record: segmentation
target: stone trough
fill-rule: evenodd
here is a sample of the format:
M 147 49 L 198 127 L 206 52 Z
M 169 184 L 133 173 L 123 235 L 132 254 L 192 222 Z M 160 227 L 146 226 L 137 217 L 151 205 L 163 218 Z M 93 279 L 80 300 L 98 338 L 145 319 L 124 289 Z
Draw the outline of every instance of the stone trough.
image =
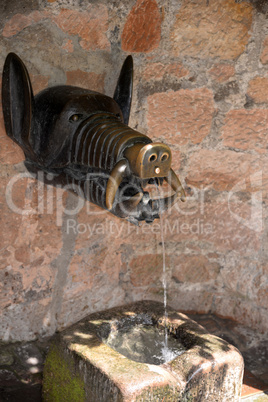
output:
M 93 401 L 97 402 L 120 401 L 226 401 L 234 402 L 239 400 L 241 389 L 244 363 L 242 356 L 236 348 L 225 341 L 209 333 L 201 326 L 184 315 L 170 308 L 167 309 L 168 317 L 166 321 L 162 303 L 143 301 L 97 313 L 92 314 L 59 334 L 51 347 L 46 360 L 44 374 L 43 397 L 44 401 Z M 135 342 L 135 331 L 138 326 L 162 335 L 166 324 L 169 342 L 178 346 L 177 356 L 170 361 L 158 360 L 148 348 L 154 341 L 143 344 L 144 332 L 137 334 Z M 126 340 L 127 334 L 132 331 L 132 340 L 130 346 Z

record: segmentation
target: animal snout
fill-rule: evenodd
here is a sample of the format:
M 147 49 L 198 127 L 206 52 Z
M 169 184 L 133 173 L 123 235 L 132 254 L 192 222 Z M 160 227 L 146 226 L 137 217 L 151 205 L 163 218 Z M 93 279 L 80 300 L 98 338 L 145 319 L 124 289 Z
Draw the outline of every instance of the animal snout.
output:
M 163 144 L 160 145 L 162 146 L 155 145 L 157 146 L 153 146 L 147 151 L 146 156 L 144 159 L 144 164 L 148 164 L 148 168 L 149 166 L 156 176 L 165 176 L 165 173 L 169 171 L 171 163 L 171 153 L 167 146 L 165 146 L 163 150 Z
M 161 143 L 151 143 L 144 146 L 141 150 L 138 158 L 136 159 L 140 162 L 141 177 L 145 178 L 160 177 L 166 177 L 169 172 L 171 164 L 171 151 L 169 147 L 165 144 Z

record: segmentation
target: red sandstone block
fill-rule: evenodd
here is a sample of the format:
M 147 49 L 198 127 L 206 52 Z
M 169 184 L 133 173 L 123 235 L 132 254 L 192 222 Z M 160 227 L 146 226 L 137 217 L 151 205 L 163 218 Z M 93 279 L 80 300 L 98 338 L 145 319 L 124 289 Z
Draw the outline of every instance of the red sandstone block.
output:
M 152 95 L 147 98 L 148 107 L 147 118 L 147 123 L 149 130 L 147 134 L 153 138 L 160 138 L 166 140 L 170 143 L 176 145 L 183 145 L 191 142 L 198 145 L 210 132 L 214 110 L 213 95 L 211 91 L 205 88 L 193 89 L 195 90 L 185 89 L 175 92 L 157 93 Z
M 268 109 L 256 109 L 246 110 L 242 109 L 240 110 L 232 110 L 227 113 L 221 132 L 224 145 L 226 146 L 243 150 L 254 150 L 260 153 L 266 153 L 267 143 L 268 121 Z
M 34 95 L 38 94 L 41 90 L 45 89 L 48 85 L 49 78 L 48 76 L 36 75 L 30 75 L 30 77 L 33 89 Z
M 212 79 L 220 83 L 226 82 L 227 81 L 232 77 L 235 75 L 235 69 L 233 65 L 229 64 L 216 63 L 210 70 L 208 70 L 209 75 L 213 78 Z
M 0 119 L 0 162 L 3 164 L 13 165 L 23 161 L 25 159 L 24 154 L 21 148 L 18 147 L 7 135 L 4 128 L 4 125 L 2 117 Z
M 210 262 L 205 256 L 201 255 L 192 255 L 182 254 L 173 259 L 173 265 L 172 275 L 178 282 L 185 283 L 201 283 L 216 279 L 217 275 L 219 274 L 220 268 L 219 264 L 214 262 Z
M 138 0 L 130 12 L 127 18 L 122 35 L 122 48 L 124 51 L 137 52 L 149 52 L 158 47 L 161 39 L 161 17 L 156 0 Z
M 80 43 L 81 47 L 86 50 L 94 50 L 98 49 L 105 50 L 110 50 L 110 44 L 106 36 L 106 33 L 108 29 L 108 11 L 106 6 L 102 5 L 90 5 L 86 11 L 82 12 L 76 10 L 66 9 L 61 9 L 59 14 L 55 16 L 52 16 L 53 21 L 65 32 L 71 35 L 77 35 L 81 38 Z
M 246 202 L 236 203 L 236 199 L 231 197 L 230 201 L 210 201 L 202 205 L 200 201 L 193 203 L 192 207 L 180 204 L 176 204 L 169 213 L 165 223 L 165 239 L 167 243 L 172 242 L 193 241 L 208 245 L 219 252 L 235 250 L 246 255 L 253 253 L 260 249 L 262 235 L 261 216 L 256 218 L 252 212 L 251 206 Z M 262 208 L 259 212 L 262 213 Z
M 83 49 L 88 50 L 94 50 L 98 49 L 105 50 L 110 50 L 110 44 L 106 36 L 106 33 L 108 29 L 108 11 L 106 6 L 102 5 L 90 5 L 86 11 L 80 12 L 76 10 L 66 9 L 61 9 L 58 15 L 53 14 L 49 11 L 34 11 L 28 15 L 17 14 L 10 19 L 5 25 L 3 31 L 3 36 L 8 38 L 13 36 L 20 32 L 27 27 L 28 27 L 47 18 L 55 22 L 61 30 L 71 35 L 78 35 L 80 38 L 80 44 Z
M 77 86 L 100 92 L 104 92 L 104 81 L 105 75 L 103 74 L 97 74 L 93 72 L 85 72 L 78 69 L 79 70 L 69 71 L 66 72 L 67 80 L 66 84 L 69 85 Z
M 22 220 L 22 216 L 12 212 L 10 209 L 6 200 L 6 188 L 11 176 L 15 173 L 13 169 L 9 170 L 9 174 L 5 175 L 5 171 L 2 166 L 1 173 L 2 173 L 1 177 L 0 200 L 1 210 L 1 214 L 0 219 L 2 228 L 8 228 L 8 230 L 0 230 L 0 239 L 1 249 L 5 250 L 9 246 L 15 244 L 16 239 L 18 235 L 19 228 Z M 23 202 L 21 200 L 21 193 L 24 189 L 25 192 L 24 182 L 23 184 L 21 180 L 20 184 L 20 188 L 13 192 L 13 202 L 19 207 L 23 206 Z M 8 261 L 9 251 L 7 255 L 4 254 L 0 255 L 2 259 L 1 263 L 1 267 L 6 267 L 9 263 Z
M 147 254 L 145 255 L 137 256 L 130 260 L 129 264 L 130 270 L 130 278 L 131 282 L 135 287 L 140 286 L 147 286 L 161 280 L 161 278 L 163 271 L 163 254 Z M 168 260 L 167 263 L 168 266 Z
M 217 0 L 212 0 L 200 2 L 195 2 L 184 0 L 182 5 L 176 17 L 176 20 L 171 32 L 171 40 L 173 48 L 173 53 L 177 56 L 187 56 L 205 58 L 211 58 L 218 57 L 224 60 L 233 60 L 243 53 L 250 37 L 250 32 L 252 21 L 252 6 L 246 2 L 237 3 L 232 0 L 223 0 L 220 2 Z
M 3 31 L 3 36 L 8 38 L 13 36 L 15 35 L 27 27 L 42 20 L 50 15 L 47 12 L 43 11 L 42 12 L 38 11 L 34 11 L 27 15 L 19 14 L 15 14 L 5 25 Z
M 247 94 L 253 99 L 255 103 L 259 104 L 260 103 L 268 103 L 268 78 L 266 77 L 256 77 L 250 81 L 248 87 Z
M 172 152 L 172 169 L 177 173 L 180 168 L 183 164 L 184 155 L 179 151 L 174 149 Z
M 143 79 L 148 80 L 146 81 L 153 80 L 158 81 L 162 80 L 165 76 L 170 76 L 174 77 L 178 79 L 182 78 L 188 75 L 189 71 L 180 63 L 176 64 L 167 64 L 167 65 L 160 63 L 151 63 L 153 64 L 148 64 L 145 68 L 142 75 Z
M 189 163 L 189 170 L 186 179 L 187 183 L 196 187 L 207 186 L 212 187 L 218 191 L 229 191 L 233 189 L 249 192 L 258 191 L 265 188 L 266 184 L 268 183 L 267 156 L 256 157 L 256 155 L 248 154 L 227 150 L 212 150 L 202 149 L 191 155 Z M 227 132 L 226 128 L 223 129 Z
M 46 194 L 39 192 L 40 198 L 38 196 L 37 189 L 38 183 L 31 179 L 24 179 L 13 170 L 13 175 L 9 174 L 6 179 L 2 178 L 2 183 L 0 199 L 1 207 L 1 225 L 7 229 L 0 234 L 0 243 L 4 251 L 1 255 L 0 270 L 7 282 L 3 289 L 1 303 L 5 311 L 5 318 L 10 320 L 10 339 L 19 339 L 25 335 L 25 329 L 21 323 L 14 329 L 16 321 L 12 321 L 15 309 L 27 309 L 26 304 L 31 300 L 39 300 L 41 305 L 45 305 L 53 287 L 56 274 L 53 263 L 60 253 L 62 246 L 61 228 L 56 225 L 56 213 L 48 214 L 38 210 L 38 203 L 46 200 Z M 41 334 L 43 323 L 36 310 L 31 312 L 31 331 L 35 327 L 37 332 Z M 10 185 L 10 180 L 15 180 L 9 198 L 6 192 Z

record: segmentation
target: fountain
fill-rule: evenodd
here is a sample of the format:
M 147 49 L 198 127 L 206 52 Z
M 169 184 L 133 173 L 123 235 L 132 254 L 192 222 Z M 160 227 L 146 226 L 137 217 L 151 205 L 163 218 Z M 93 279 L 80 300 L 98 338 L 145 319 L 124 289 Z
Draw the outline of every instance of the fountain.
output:
M 184 191 L 178 178 L 171 167 L 171 150 L 166 144 L 153 143 L 150 138 L 128 127 L 132 93 L 133 62 L 131 56 L 127 57 L 122 67 L 113 98 L 82 88 L 67 86 L 58 86 L 46 89 L 34 97 L 27 68 L 16 54 L 10 52 L 5 63 L 2 82 L 2 100 L 6 132 L 23 150 L 26 158 L 25 165 L 32 173 L 41 170 L 52 175 L 54 184 L 68 185 L 75 192 L 121 218 L 125 218 L 136 224 L 142 221 L 151 222 L 180 198 L 185 199 Z M 145 301 L 93 314 L 60 333 L 51 347 L 45 363 L 43 395 L 44 401 L 191 401 L 239 401 L 243 370 L 243 360 L 238 350 L 221 339 L 207 333 L 202 327 L 185 316 L 166 306 L 166 288 L 164 305 L 151 301 Z M 153 199 L 145 189 L 146 185 L 154 184 L 161 188 L 164 179 L 174 193 L 168 197 Z M 162 243 L 164 247 L 164 238 L 162 233 Z
M 25 155 L 25 164 L 30 172 L 42 171 L 49 174 L 49 183 L 63 185 L 103 208 L 107 209 L 118 217 L 126 218 L 137 224 L 140 221 L 152 222 L 155 218 L 159 218 L 159 213 L 167 209 L 180 197 L 184 201 L 185 195 L 181 183 L 171 167 L 171 151 L 167 145 L 160 143 L 153 143 L 151 139 L 127 126 L 132 98 L 133 68 L 132 56 L 128 56 L 123 64 L 113 98 L 82 88 L 70 86 L 57 86 L 45 89 L 34 97 L 29 74 L 22 60 L 15 53 L 10 53 L 6 59 L 3 71 L 2 86 L 2 101 L 5 126 L 7 134 L 21 147 Z M 168 197 L 160 199 L 151 199 L 149 193 L 144 190 L 147 184 L 154 183 L 160 187 L 164 179 L 175 192 Z
M 150 301 L 140 301 L 132 304 L 93 314 L 59 334 L 51 348 L 46 361 L 44 373 L 43 401 L 67 400 L 78 401 L 96 401 L 101 402 L 116 401 L 230 401 L 234 402 L 239 400 L 243 373 L 243 358 L 235 347 L 215 336 L 209 334 L 199 325 L 183 314 L 167 307 L 168 315 L 167 321 L 162 303 Z M 178 355 L 170 361 L 163 361 L 161 355 L 152 347 L 160 341 L 153 335 L 149 352 L 145 331 L 157 332 L 164 340 L 164 329 L 167 324 L 169 338 Z M 128 333 L 132 333 L 132 339 L 128 340 Z M 79 391 L 79 398 L 75 395 Z

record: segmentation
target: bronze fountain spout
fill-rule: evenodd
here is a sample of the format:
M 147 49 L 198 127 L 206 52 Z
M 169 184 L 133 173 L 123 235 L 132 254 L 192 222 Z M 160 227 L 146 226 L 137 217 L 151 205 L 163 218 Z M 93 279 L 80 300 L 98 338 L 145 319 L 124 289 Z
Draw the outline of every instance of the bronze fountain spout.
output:
M 5 62 L 2 80 L 2 103 L 6 133 L 24 150 L 26 167 L 31 171 L 41 170 L 53 175 L 55 183 L 67 184 L 75 191 L 79 188 L 85 198 L 119 217 L 128 219 L 135 223 L 141 221 L 152 222 L 163 211 L 170 207 L 178 198 L 185 200 L 185 193 L 178 178 L 171 167 L 171 149 L 163 143 L 155 143 L 148 137 L 132 129 L 128 125 L 132 97 L 133 75 L 133 60 L 131 56 L 127 57 L 122 67 L 113 98 L 87 89 L 66 85 L 50 87 L 33 96 L 32 86 L 27 69 L 19 57 L 13 53 L 9 53 Z M 149 193 L 143 189 L 149 183 L 162 184 L 164 179 L 173 190 L 173 195 L 159 199 L 151 199 Z

